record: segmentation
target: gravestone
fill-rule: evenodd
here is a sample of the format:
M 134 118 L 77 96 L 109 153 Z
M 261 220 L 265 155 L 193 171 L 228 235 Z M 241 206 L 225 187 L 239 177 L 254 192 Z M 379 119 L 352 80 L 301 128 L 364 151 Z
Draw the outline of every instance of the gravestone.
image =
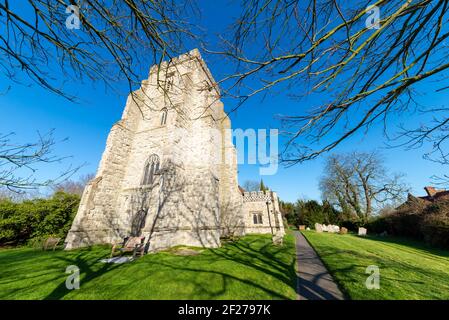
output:
M 321 233 L 323 232 L 323 226 L 321 224 L 317 223 L 316 222 L 315 227 L 316 232 Z
M 358 235 L 361 236 L 366 236 L 367 234 L 367 229 L 362 227 L 361 226 L 358 230 Z
M 347 228 L 343 227 L 340 229 L 340 234 L 347 234 L 348 230 Z

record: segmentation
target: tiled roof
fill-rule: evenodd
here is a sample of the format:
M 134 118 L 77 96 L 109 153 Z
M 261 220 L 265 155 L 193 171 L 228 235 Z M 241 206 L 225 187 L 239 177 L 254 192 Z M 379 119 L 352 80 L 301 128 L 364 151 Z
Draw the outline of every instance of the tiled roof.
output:
M 428 195 L 426 196 L 417 197 L 420 199 L 433 202 L 434 201 L 442 199 L 440 198 L 445 198 L 449 196 L 449 190 L 442 189 L 438 189 L 434 187 L 430 186 L 423 187 Z

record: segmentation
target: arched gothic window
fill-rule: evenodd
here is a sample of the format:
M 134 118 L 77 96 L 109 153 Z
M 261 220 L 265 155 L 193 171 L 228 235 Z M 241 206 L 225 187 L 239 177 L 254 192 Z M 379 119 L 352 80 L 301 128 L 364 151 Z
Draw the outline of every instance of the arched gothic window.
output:
M 147 161 L 145 165 L 144 171 L 144 175 L 142 181 L 142 185 L 150 185 L 153 183 L 155 174 L 159 171 L 159 159 L 158 155 L 154 154 L 152 154 Z
M 166 124 L 167 116 L 168 111 L 167 108 L 163 108 L 165 109 L 162 109 L 161 121 L 161 125 L 165 125 Z

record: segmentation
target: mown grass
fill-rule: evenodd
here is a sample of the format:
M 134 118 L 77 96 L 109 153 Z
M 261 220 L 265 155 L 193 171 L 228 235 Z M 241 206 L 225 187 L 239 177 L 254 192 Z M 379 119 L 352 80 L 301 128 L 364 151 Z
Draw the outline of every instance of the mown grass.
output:
M 355 235 L 345 235 L 322 233 L 317 233 L 313 231 L 304 231 L 303 234 L 315 249 L 343 291 L 352 299 L 449 299 L 449 251 L 434 249 L 430 248 L 419 242 L 402 239 L 375 237 L 359 237 Z M 368 276 L 365 269 L 371 265 L 377 265 L 380 269 L 380 289 L 367 289 L 365 283 Z
M 9 249 L 0 251 L 0 299 L 294 299 L 296 282 L 295 265 L 295 249 L 293 235 L 285 236 L 283 247 L 277 247 L 272 244 L 271 237 L 263 235 L 251 235 L 217 249 L 207 249 L 195 256 L 179 256 L 170 251 L 147 255 L 129 263 L 121 264 L 106 264 L 98 261 L 103 258 L 107 258 L 111 248 L 99 246 L 71 251 L 38 251 L 31 249 Z M 64 273 L 68 265 L 78 266 L 81 274 L 79 290 L 67 290 L 65 283 L 68 274 Z

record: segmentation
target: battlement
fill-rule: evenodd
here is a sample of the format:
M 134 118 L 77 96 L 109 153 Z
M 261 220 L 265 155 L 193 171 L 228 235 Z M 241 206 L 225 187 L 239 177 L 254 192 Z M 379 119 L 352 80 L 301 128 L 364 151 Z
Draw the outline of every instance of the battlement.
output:
M 215 90 L 216 94 L 220 96 L 220 91 L 216 82 L 197 48 L 192 50 L 179 56 L 152 66 L 148 75 L 148 79 L 150 79 L 152 75 L 159 73 L 158 78 L 165 78 L 165 76 L 171 73 L 180 72 L 182 66 L 186 66 L 189 62 L 193 61 L 198 63 L 200 67 L 199 70 L 201 70 L 204 74 L 209 86 Z M 196 69 L 196 66 L 190 66 Z
M 260 201 L 265 202 L 271 202 L 272 200 L 272 191 L 254 191 L 250 192 L 244 192 L 243 195 L 243 202 L 256 202 Z

